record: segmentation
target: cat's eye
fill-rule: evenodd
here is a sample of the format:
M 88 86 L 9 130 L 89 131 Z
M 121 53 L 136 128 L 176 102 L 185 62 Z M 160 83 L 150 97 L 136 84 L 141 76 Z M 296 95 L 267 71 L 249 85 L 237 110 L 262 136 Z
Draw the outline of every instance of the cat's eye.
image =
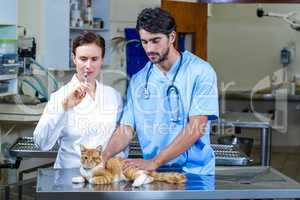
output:
M 87 156 L 83 156 L 85 157 L 83 158 L 87 160 L 89 158 Z

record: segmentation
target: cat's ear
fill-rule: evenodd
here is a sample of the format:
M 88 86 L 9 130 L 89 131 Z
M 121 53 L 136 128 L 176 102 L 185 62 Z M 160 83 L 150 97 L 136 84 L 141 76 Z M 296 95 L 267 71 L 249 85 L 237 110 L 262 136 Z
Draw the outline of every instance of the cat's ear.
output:
M 85 151 L 87 149 L 83 146 L 85 145 L 80 144 L 80 149 L 81 151 Z
M 102 152 L 102 146 L 100 145 L 95 148 L 100 152 Z

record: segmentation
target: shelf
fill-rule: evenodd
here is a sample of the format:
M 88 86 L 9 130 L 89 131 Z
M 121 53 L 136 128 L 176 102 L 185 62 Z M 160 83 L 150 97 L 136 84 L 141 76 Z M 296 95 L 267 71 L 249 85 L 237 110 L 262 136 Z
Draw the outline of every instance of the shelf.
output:
M 6 92 L 4 93 L 0 93 L 0 97 L 3 96 L 12 95 L 17 93 L 11 92 Z
M 95 28 L 91 28 L 77 27 L 70 27 L 70 30 L 78 31 L 82 31 L 86 30 L 91 31 L 102 31 L 100 32 L 108 31 L 108 29 L 105 29 L 101 28 L 103 29 Z
M 25 124 L 29 123 L 30 124 L 38 122 L 42 114 L 47 103 L 46 102 L 44 103 L 40 103 L 35 105 L 21 104 L 16 104 L 0 103 L 0 123 L 11 124 Z M 2 95 L 1 93 L 0 96 Z
M 4 23 L 6 24 L 1 23 L 3 24 L 0 24 L 0 28 L 2 25 L 2 27 L 7 26 L 16 26 L 16 24 L 10 24 Z
M 14 75 L 0 75 L 0 80 L 5 80 L 16 79 L 17 78 L 17 74 L 12 74 Z

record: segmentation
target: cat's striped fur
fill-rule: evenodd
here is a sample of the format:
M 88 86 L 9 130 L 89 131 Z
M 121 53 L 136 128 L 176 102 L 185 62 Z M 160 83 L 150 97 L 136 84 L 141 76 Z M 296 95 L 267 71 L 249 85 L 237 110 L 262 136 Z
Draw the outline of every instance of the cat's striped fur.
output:
M 118 157 L 114 157 L 108 160 L 105 169 L 101 159 L 101 154 L 102 150 L 100 145 L 96 148 L 92 149 L 85 148 L 82 144 L 81 147 L 81 164 L 82 166 L 80 170 L 82 177 L 87 181 L 93 184 L 109 184 L 113 182 L 117 182 L 123 180 L 128 180 L 133 181 L 133 186 L 137 187 L 155 181 L 163 181 L 169 183 L 176 184 L 180 184 L 185 183 L 186 177 L 182 174 L 174 172 L 160 173 L 154 171 L 150 171 L 140 170 L 134 167 L 130 168 L 124 172 L 122 169 L 123 165 L 124 158 Z

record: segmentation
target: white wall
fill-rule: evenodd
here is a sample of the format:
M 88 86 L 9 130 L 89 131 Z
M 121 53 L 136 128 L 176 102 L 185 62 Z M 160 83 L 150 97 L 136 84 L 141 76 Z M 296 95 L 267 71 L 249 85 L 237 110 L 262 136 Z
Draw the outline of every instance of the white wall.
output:
M 16 17 L 17 7 L 18 4 L 17 0 L 0 0 L 0 25 L 13 25 L 17 24 L 17 15 Z
M 227 83 L 233 80 L 236 84 L 230 89 L 248 89 L 252 87 L 262 78 L 281 68 L 279 61 L 279 55 L 281 48 L 285 46 L 290 42 L 296 42 L 296 49 L 300 43 L 300 33 L 291 29 L 288 24 L 279 19 L 269 18 L 260 18 L 256 17 L 256 12 L 257 4 L 211 4 L 212 16 L 208 18 L 208 59 L 216 70 L 220 81 Z M 145 7 L 151 7 L 160 6 L 160 0 L 111 0 L 110 13 L 110 27 L 111 37 L 122 35 L 121 31 L 126 27 L 134 27 L 137 15 Z M 18 18 L 19 24 L 25 26 L 28 32 L 27 36 L 34 36 L 37 40 L 37 60 L 41 60 L 42 45 L 41 36 L 42 32 L 41 21 L 42 17 L 41 8 L 42 1 L 32 0 L 23 0 L 19 2 L 19 14 Z M 284 13 L 295 10 L 300 11 L 300 4 L 262 4 L 265 10 Z M 112 52 L 111 68 L 118 68 L 124 71 L 126 70 L 120 66 L 120 56 Z M 300 65 L 300 56 L 296 56 L 296 60 L 290 67 L 292 72 L 300 73 L 300 68 L 296 66 Z M 233 72 L 239 76 L 232 76 Z
M 219 82 L 227 84 L 232 81 L 236 84 L 229 88 L 231 90 L 245 90 L 253 88 L 258 82 L 267 76 L 270 76 L 274 72 L 282 68 L 280 61 L 280 50 L 285 46 L 292 42 L 296 43 L 296 56 L 294 62 L 288 67 L 291 74 L 300 73 L 300 33 L 292 29 L 283 20 L 269 17 L 258 18 L 256 15 L 257 4 L 213 4 L 211 7 L 212 16 L 208 18 L 208 59 L 216 70 L 218 75 Z M 296 110 L 297 102 L 288 103 L 288 116 L 287 114 L 288 125 L 286 134 L 273 131 L 272 144 L 276 146 L 299 146 L 300 137 L 298 132 L 299 128 L 299 111 Z M 287 13 L 291 11 L 296 11 L 300 12 L 300 4 L 262 4 L 265 11 L 283 13 Z M 237 110 L 238 104 L 234 104 Z M 244 101 L 245 105 L 248 102 Z
M 290 28 L 288 24 L 279 19 L 271 18 L 258 18 L 255 11 L 259 4 L 210 4 L 210 10 L 212 14 L 208 19 L 208 57 L 209 61 L 214 67 L 218 74 L 219 82 L 228 83 L 234 81 L 235 84 L 229 88 L 233 90 L 240 89 L 250 89 L 260 80 L 278 70 L 282 68 L 279 60 L 280 50 L 285 46 L 292 42 L 296 43 L 296 50 L 300 42 L 300 33 Z M 112 37 L 123 35 L 122 30 L 126 27 L 135 27 L 135 22 L 137 14 L 145 7 L 151 7 L 160 6 L 160 0 L 154 0 L 150 1 L 144 0 L 112 0 L 111 3 L 110 29 Z M 300 4 L 261 4 L 266 11 L 286 13 L 292 11 L 300 11 Z M 121 56 L 112 51 L 111 68 L 118 69 L 125 71 L 125 68 L 121 66 Z M 296 56 L 296 59 L 289 67 L 291 73 L 300 73 L 300 68 L 296 66 L 300 65 L 300 56 Z M 111 83 L 116 79 L 109 77 L 107 83 Z
M 266 76 L 270 75 L 281 67 L 279 60 L 280 50 L 291 42 L 295 42 L 298 49 L 300 48 L 300 33 L 290 28 L 288 24 L 281 20 L 269 17 L 259 18 L 256 15 L 257 4 L 213 4 L 211 7 L 212 16 L 208 18 L 208 59 L 217 71 L 219 81 L 227 83 L 232 81 L 236 84 L 229 89 L 250 89 L 260 80 Z M 285 13 L 292 11 L 300 11 L 300 4 L 261 4 L 266 11 Z M 300 55 L 297 55 L 294 63 L 289 67 L 291 72 L 300 73 Z

